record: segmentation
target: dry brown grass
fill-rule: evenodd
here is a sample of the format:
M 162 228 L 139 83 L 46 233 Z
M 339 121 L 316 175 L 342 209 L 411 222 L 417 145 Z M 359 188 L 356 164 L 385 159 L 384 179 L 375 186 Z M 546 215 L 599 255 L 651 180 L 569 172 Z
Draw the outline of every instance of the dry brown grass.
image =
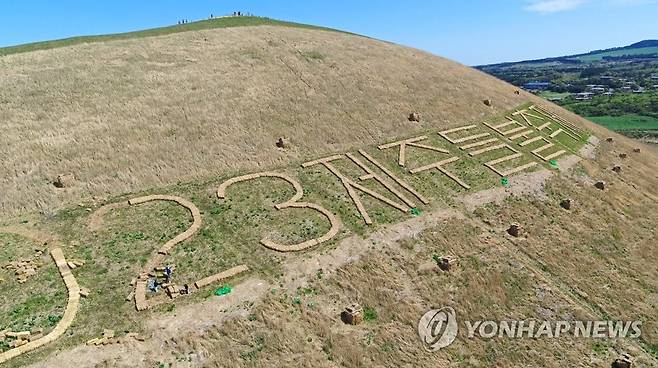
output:
M 517 106 L 529 96 L 513 94 L 514 88 L 483 73 L 414 49 L 341 33 L 267 26 L 188 32 L 158 37 L 90 44 L 0 57 L 0 119 L 4 128 L 0 141 L 4 153 L 0 159 L 0 211 L 6 215 L 38 209 L 47 213 L 68 203 L 202 178 L 235 171 L 248 172 L 300 160 L 316 155 L 378 144 L 392 137 L 407 136 L 413 132 L 479 120 L 483 115 Z M 72 189 L 55 189 L 50 182 L 61 173 L 74 173 L 79 183 Z M 277 137 L 289 137 L 293 147 L 282 152 L 274 145 Z M 410 122 L 406 119 L 411 110 L 423 112 L 423 123 Z M 483 98 L 492 98 L 494 109 L 483 105 Z M 323 57 L 306 57 L 310 53 Z
M 657 301 L 647 302 L 656 292 L 634 288 L 609 290 L 603 285 L 620 284 L 632 285 L 633 281 L 614 274 L 603 274 L 591 279 L 592 268 L 562 269 L 559 265 L 567 262 L 565 250 L 577 246 L 578 242 L 562 236 L 542 245 L 561 254 L 541 259 L 548 265 L 544 270 L 519 252 L 504 231 L 493 233 L 476 218 L 471 220 L 455 219 L 425 231 L 418 237 L 401 242 L 399 248 L 370 252 L 366 258 L 342 268 L 335 276 L 325 280 L 314 278 L 306 290 L 313 290 L 301 295 L 301 303 L 297 306 L 290 295 L 280 291 L 272 294 L 252 311 L 252 317 L 236 319 L 208 332 L 188 335 L 171 341 L 173 355 L 191 359 L 190 367 L 203 362 L 204 366 L 282 367 L 292 365 L 307 367 L 433 367 L 438 365 L 457 367 L 491 367 L 495 366 L 562 367 L 567 362 L 575 367 L 608 367 L 620 352 L 630 352 L 640 366 L 655 367 L 657 363 L 631 340 L 602 340 L 565 337 L 558 339 L 468 339 L 462 330 L 455 343 L 437 353 L 424 352 L 416 332 L 417 319 L 431 307 L 454 306 L 461 320 L 588 320 L 606 318 L 652 320 Z M 377 320 L 358 326 L 345 326 L 338 318 L 341 308 L 354 301 L 375 309 L 378 315 Z M 432 254 L 449 254 L 459 255 L 459 265 L 448 274 L 432 265 Z M 597 309 L 621 300 L 623 307 L 606 316 L 599 313 Z M 573 295 L 574 281 L 593 296 L 591 301 Z M 655 339 L 655 323 L 649 322 L 643 330 L 649 342 Z M 533 204 L 544 209 L 555 207 L 553 203 Z M 560 218 L 565 221 L 570 217 L 564 213 Z

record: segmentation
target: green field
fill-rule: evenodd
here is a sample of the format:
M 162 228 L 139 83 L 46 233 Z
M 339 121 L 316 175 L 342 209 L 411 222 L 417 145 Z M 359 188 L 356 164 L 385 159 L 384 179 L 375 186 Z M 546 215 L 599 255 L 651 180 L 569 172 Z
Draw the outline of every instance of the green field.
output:
M 589 55 L 585 55 L 579 56 L 575 58 L 584 62 L 601 61 L 605 56 L 614 56 L 637 55 L 654 55 L 658 54 L 658 47 L 646 47 L 642 48 L 630 49 L 625 49 L 603 52 Z
M 658 118 L 656 118 L 638 115 L 623 115 L 621 116 L 606 116 L 586 117 L 590 120 L 609 129 L 620 132 L 629 131 L 658 131 Z
M 569 96 L 571 94 L 567 92 L 561 93 L 550 91 L 541 91 L 538 95 L 541 97 L 549 100 L 554 99 L 563 99 Z
M 220 28 L 247 26 L 271 25 L 304 28 L 342 32 L 334 29 L 276 20 L 264 17 L 244 16 L 232 16 L 198 21 L 179 25 L 175 25 L 138 31 L 123 33 L 103 35 L 81 36 L 57 40 L 38 42 L 8 47 L 0 48 L 0 56 L 31 51 L 51 49 L 85 43 L 91 43 L 136 38 L 140 38 L 158 36 L 181 32 Z

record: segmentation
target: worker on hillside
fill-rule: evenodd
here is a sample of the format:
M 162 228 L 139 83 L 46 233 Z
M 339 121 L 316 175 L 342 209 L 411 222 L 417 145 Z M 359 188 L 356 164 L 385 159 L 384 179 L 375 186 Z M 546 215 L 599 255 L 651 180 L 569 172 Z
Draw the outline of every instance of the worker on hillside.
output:
M 186 295 L 189 294 L 189 286 L 188 284 L 184 284 L 183 288 L 180 290 L 180 294 L 182 295 Z
M 150 291 L 156 293 L 159 291 L 159 285 L 156 279 L 149 279 L 147 286 Z
M 172 266 L 169 265 L 164 268 L 163 275 L 165 278 L 165 283 L 170 283 L 173 277 L 173 270 Z

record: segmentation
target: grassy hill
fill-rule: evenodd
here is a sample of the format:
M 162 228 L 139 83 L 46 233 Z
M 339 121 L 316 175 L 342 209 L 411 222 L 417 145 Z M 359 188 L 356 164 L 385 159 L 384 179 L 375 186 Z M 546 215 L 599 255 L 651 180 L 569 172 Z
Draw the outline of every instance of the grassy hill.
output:
M 603 50 L 593 51 L 589 53 L 580 55 L 575 55 L 571 57 L 567 57 L 567 59 L 575 59 L 586 62 L 600 61 L 607 57 L 638 56 L 647 56 L 658 57 L 658 40 L 644 40 L 628 46 Z
M 598 52 L 591 54 L 583 55 L 574 57 L 574 59 L 580 60 L 586 62 L 598 61 L 602 60 L 606 57 L 639 56 L 658 57 L 658 46 L 652 46 L 654 47 L 633 48 L 629 49 L 625 48 L 620 49 L 611 51 L 606 51 Z
M 123 33 L 74 37 L 63 39 L 31 43 L 14 46 L 0 48 L 0 56 L 32 51 L 53 49 L 54 48 L 70 46 L 79 44 L 150 37 L 166 35 L 174 33 L 232 27 L 253 26 L 267 25 L 304 28 L 323 30 L 338 31 L 333 29 L 303 24 L 272 19 L 263 17 L 245 16 L 229 16 L 222 17 L 163 27 Z
M 499 94 L 502 88 L 513 92 L 514 88 L 482 73 L 417 50 L 344 33 L 320 31 L 307 28 L 259 25 L 178 32 L 161 36 L 79 44 L 42 51 L 1 56 L 3 89 L 0 96 L 0 118 L 7 132 L 0 139 L 6 153 L 1 160 L 6 173 L 0 180 L 0 209 L 4 216 L 36 210 L 49 214 L 64 203 L 74 203 L 82 198 L 103 197 L 154 187 L 295 162 L 310 156 L 374 143 L 388 137 L 405 136 L 434 126 L 453 125 L 522 104 L 527 98 L 510 93 Z M 50 184 L 59 174 L 73 173 L 81 184 L 61 192 Z M 406 120 L 409 112 L 419 110 L 426 116 L 420 125 Z M 290 139 L 292 147 L 283 153 L 274 145 L 280 136 Z M 481 102 L 498 94 L 493 110 Z M 25 197 L 25 191 L 33 193 L 33 198 Z
M 2 124 L 0 168 L 0 279 L 6 294 L 0 304 L 0 329 L 53 331 L 65 313 L 65 289 L 55 269 L 66 269 L 84 290 L 73 322 L 58 340 L 6 362 L 5 366 L 60 367 L 218 367 L 302 366 L 307 367 L 564 366 L 608 367 L 623 352 L 631 354 L 637 366 L 658 367 L 658 274 L 655 230 L 658 223 L 658 152 L 482 72 L 421 51 L 342 32 L 273 23 L 218 27 L 255 18 L 209 20 L 215 27 L 139 37 L 122 36 L 0 56 L 0 120 Z M 427 352 L 417 333 L 418 320 L 429 308 L 454 307 L 459 321 L 496 320 L 576 321 L 619 320 L 643 322 L 640 339 L 536 338 L 468 338 L 463 323 L 455 343 L 435 353 Z M 244 264 L 249 270 L 170 301 L 163 292 L 147 292 L 149 302 L 165 298 L 163 303 L 145 311 L 135 310 L 136 284 L 149 277 L 142 270 L 155 256 L 175 266 L 174 283 L 190 285 L 211 274 Z M 336 226 L 338 230 L 330 239 L 300 251 L 282 253 L 261 245 L 261 239 L 295 245 L 321 237 Z M 274 170 L 299 185 L 274 177 L 234 183 L 219 197 L 220 184 L 236 176 Z M 364 307 L 364 323 L 355 326 L 341 323 L 341 311 L 355 301 Z M 131 205 L 127 200 L 154 194 L 183 197 L 199 212 L 165 200 Z M 478 139 L 493 139 L 514 149 L 514 161 L 504 160 L 509 151 L 465 147 Z M 377 148 L 387 143 L 421 137 L 425 139 L 407 146 L 404 167 L 397 148 Z M 83 265 L 53 264 L 44 249 L 59 247 L 68 261 L 82 261 Z M 36 274 L 19 283 L 11 262 L 33 265 Z M 484 163 L 491 163 L 503 171 L 528 162 L 536 165 L 503 178 Z M 552 143 L 545 152 L 565 151 L 554 163 L 537 157 L 544 141 Z M 162 245 L 190 230 L 193 234 L 162 255 Z M 512 115 L 535 105 L 549 111 L 543 116 Z M 92 342 L 110 328 L 119 336 L 97 346 Z M 52 185 L 58 173 L 76 177 L 60 189 Z M 332 155 L 343 155 L 325 166 L 301 164 Z M 441 270 L 437 261 L 447 255 L 457 260 L 448 272 Z M 507 234 L 511 223 L 521 225 L 520 237 Z M 10 339 L 0 340 L 0 356 L 11 349 Z M 412 170 L 441 161 L 439 168 L 418 172 Z M 489 128 L 514 125 L 514 134 Z M 348 193 L 358 187 L 362 207 Z M 389 203 L 366 195 L 367 190 L 381 194 Z M 410 112 L 420 112 L 420 122 L 408 121 Z M 296 193 L 299 206 L 285 207 Z M 604 191 L 594 187 L 597 181 L 605 182 Z M 285 148 L 277 147 L 278 138 L 285 138 Z M 560 204 L 571 198 L 570 210 Z M 373 222 L 367 225 L 364 208 Z M 124 337 L 139 332 L 140 339 Z
M 650 58 L 658 58 L 658 40 L 645 40 L 627 46 L 591 51 L 586 53 L 538 59 L 513 62 L 500 63 L 480 66 L 480 68 L 486 69 L 508 67 L 506 68 L 527 67 L 534 65 L 538 67 L 543 67 L 554 64 L 594 63 L 603 61 L 606 57 L 621 57 L 625 56 L 634 57 L 642 56 Z

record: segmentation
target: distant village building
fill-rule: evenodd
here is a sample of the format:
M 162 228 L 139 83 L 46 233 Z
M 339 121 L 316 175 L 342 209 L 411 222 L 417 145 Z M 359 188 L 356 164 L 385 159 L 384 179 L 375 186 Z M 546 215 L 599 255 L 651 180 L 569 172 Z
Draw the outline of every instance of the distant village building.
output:
M 651 79 L 656 80 L 658 80 L 658 74 L 652 74 L 651 77 Z
M 529 82 L 523 85 L 523 89 L 530 91 L 538 91 L 545 90 L 549 88 L 551 84 L 550 82 L 543 82 L 535 81 L 533 82 Z
M 597 94 L 601 94 L 605 92 L 606 90 L 606 86 L 602 85 L 591 84 L 587 86 L 590 92 Z
M 581 92 L 583 93 L 578 93 L 574 95 L 574 99 L 579 100 L 591 100 L 591 99 L 594 94 L 595 93 L 587 92 Z

